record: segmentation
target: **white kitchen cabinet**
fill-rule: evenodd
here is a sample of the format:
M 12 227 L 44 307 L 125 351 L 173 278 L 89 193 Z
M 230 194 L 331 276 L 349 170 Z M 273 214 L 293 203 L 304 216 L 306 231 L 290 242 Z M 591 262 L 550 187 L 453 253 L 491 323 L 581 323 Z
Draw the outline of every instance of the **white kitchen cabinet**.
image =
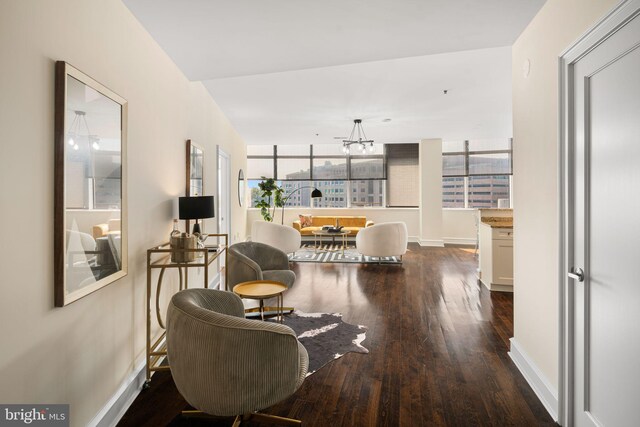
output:
M 479 271 L 479 277 L 481 282 L 491 291 L 498 291 L 513 292 L 513 228 L 495 227 L 485 223 L 480 223 L 480 230 L 479 261 L 480 266 Z

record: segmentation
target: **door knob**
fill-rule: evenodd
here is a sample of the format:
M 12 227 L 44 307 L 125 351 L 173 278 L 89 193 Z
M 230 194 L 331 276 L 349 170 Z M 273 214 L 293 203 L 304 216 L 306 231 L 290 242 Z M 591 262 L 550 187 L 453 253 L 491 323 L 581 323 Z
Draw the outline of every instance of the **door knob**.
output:
M 572 268 L 572 270 L 568 273 L 568 277 L 572 279 L 576 280 L 579 282 L 583 282 L 584 280 L 584 271 L 580 268 Z

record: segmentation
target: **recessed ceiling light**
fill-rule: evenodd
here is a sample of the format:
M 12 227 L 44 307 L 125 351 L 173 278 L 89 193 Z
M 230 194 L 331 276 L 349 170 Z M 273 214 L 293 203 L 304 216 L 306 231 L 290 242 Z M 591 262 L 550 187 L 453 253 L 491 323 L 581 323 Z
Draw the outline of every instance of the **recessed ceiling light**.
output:
M 390 118 L 386 118 L 381 121 L 385 122 L 389 122 L 393 120 Z

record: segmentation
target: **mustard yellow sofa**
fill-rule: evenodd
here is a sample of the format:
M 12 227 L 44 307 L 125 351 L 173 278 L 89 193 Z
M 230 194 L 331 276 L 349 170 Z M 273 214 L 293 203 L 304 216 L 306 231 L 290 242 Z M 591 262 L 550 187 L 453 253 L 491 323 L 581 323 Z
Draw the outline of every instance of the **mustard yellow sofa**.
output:
M 368 227 L 374 224 L 373 221 L 367 221 L 366 216 L 310 216 L 311 221 L 311 225 L 304 227 L 301 226 L 301 221 L 299 220 L 293 222 L 293 227 L 300 232 L 302 236 L 312 235 L 313 231 L 322 229 L 323 226 L 343 226 L 343 230 L 346 230 L 350 232 L 349 236 L 355 236 L 363 228 Z

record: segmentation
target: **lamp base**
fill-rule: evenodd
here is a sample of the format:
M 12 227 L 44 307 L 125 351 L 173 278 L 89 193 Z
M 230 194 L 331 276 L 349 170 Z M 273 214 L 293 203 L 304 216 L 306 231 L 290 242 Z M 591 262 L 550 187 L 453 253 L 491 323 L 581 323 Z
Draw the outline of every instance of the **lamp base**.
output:
M 201 234 L 201 230 L 200 225 L 197 219 L 196 222 L 193 227 L 192 234 L 196 234 L 200 235 Z

